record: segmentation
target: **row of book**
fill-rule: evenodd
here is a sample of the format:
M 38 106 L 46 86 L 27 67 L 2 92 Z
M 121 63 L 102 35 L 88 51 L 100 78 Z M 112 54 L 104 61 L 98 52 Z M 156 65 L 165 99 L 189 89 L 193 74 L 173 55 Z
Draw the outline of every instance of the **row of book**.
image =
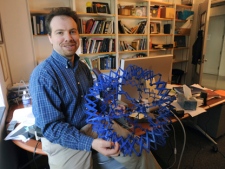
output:
M 119 33 L 124 34 L 142 34 L 146 33 L 146 25 L 147 21 L 145 20 L 140 22 L 136 25 L 132 27 L 131 28 L 126 25 L 123 23 L 122 22 L 120 19 L 118 22 L 118 27 Z
M 104 18 L 98 18 L 94 19 L 92 18 L 87 20 L 83 19 L 79 19 L 78 28 L 79 33 L 82 34 L 113 34 L 114 30 L 114 22 L 111 20 L 107 20 Z
M 81 38 L 80 39 L 80 52 L 78 53 L 86 54 L 93 53 L 110 52 L 115 52 L 115 39 L 111 38 L 91 38 L 83 37 Z
M 136 39 L 131 42 L 131 44 L 130 44 L 125 41 L 120 41 L 120 51 L 129 51 L 142 50 L 146 50 L 147 48 L 147 39 L 145 38 L 141 38 L 143 39 Z
M 47 16 L 43 15 L 31 15 L 31 20 L 33 35 L 47 34 L 47 32 L 45 26 L 45 17 Z
M 90 70 L 92 70 L 94 68 L 99 68 L 97 69 L 101 70 L 116 69 L 116 56 L 110 55 L 102 55 L 95 57 L 91 58 L 87 57 L 81 59 L 81 61 L 87 65 Z

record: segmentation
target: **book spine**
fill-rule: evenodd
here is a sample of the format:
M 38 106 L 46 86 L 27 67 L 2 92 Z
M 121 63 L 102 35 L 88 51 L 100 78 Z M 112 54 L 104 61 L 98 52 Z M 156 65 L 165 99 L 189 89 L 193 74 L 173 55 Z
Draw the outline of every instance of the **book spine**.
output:
M 33 29 L 34 35 L 37 35 L 37 29 L 36 16 L 34 15 L 32 16 L 33 20 Z
M 40 21 L 40 34 L 46 34 L 45 25 L 45 16 L 44 15 L 40 15 L 39 17 Z

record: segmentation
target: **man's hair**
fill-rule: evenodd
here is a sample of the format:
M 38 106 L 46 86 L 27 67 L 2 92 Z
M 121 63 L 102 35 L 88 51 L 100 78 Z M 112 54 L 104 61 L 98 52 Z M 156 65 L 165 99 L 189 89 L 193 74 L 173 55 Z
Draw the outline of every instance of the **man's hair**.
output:
M 75 11 L 72 11 L 71 8 L 67 7 L 60 7 L 56 8 L 53 8 L 50 13 L 46 16 L 45 22 L 45 26 L 48 34 L 51 35 L 52 29 L 51 31 L 50 23 L 53 18 L 53 17 L 58 16 L 64 15 L 65 16 L 71 17 L 77 24 L 78 26 L 79 19 Z

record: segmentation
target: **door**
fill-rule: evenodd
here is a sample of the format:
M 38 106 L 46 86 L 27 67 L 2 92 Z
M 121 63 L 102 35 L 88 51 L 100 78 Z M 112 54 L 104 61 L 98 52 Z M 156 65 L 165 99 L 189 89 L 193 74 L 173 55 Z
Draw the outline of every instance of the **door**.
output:
M 225 32 L 225 15 L 221 15 L 217 16 L 211 16 L 210 19 L 208 29 L 207 45 L 205 58 L 207 61 L 206 63 L 205 61 L 203 73 L 211 74 L 213 75 L 217 75 L 219 74 L 219 70 L 221 59 L 222 52 L 223 46 L 223 39 Z
M 202 41 L 201 52 L 201 56 L 199 56 L 198 63 L 193 66 L 194 71 L 192 71 L 193 73 L 192 83 L 202 84 L 201 83 L 201 78 L 203 71 L 204 62 L 205 60 L 206 46 L 208 30 L 209 18 L 210 12 L 211 0 L 206 0 L 202 3 L 199 3 L 197 17 L 198 17 L 197 20 L 198 24 L 197 24 L 199 32 L 202 31 L 203 40 Z M 195 52 L 194 50 L 193 52 Z M 197 37 L 196 38 L 197 40 Z

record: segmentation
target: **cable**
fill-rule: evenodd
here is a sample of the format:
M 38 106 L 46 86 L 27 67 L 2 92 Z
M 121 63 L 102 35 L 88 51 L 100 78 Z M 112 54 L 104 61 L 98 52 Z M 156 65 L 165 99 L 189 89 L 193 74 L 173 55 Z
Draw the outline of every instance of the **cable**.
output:
M 177 169 L 181 168 L 180 167 L 180 165 L 184 151 L 186 143 L 186 133 L 183 125 L 179 118 L 170 110 L 170 111 L 178 121 L 180 124 L 183 130 L 184 136 L 184 140 L 182 149 L 179 161 Z
M 172 165 L 167 168 L 168 169 L 172 168 L 176 162 L 176 156 L 177 152 L 176 147 L 176 135 L 174 127 L 172 123 L 171 122 L 172 129 L 173 127 L 174 139 L 174 157 L 175 159 Z
M 33 161 L 35 165 L 35 168 L 38 169 L 35 159 L 36 150 L 40 142 L 40 140 L 37 140 L 37 143 L 34 149 L 33 156 Z
M 25 82 L 23 81 L 25 80 L 20 80 L 20 83 L 24 83 L 23 84 L 25 87 L 30 98 L 30 95 L 28 87 L 27 87 Z M 20 86 L 18 89 L 18 95 L 19 93 Z
M 225 158 L 225 156 L 222 152 L 218 151 L 221 155 Z

